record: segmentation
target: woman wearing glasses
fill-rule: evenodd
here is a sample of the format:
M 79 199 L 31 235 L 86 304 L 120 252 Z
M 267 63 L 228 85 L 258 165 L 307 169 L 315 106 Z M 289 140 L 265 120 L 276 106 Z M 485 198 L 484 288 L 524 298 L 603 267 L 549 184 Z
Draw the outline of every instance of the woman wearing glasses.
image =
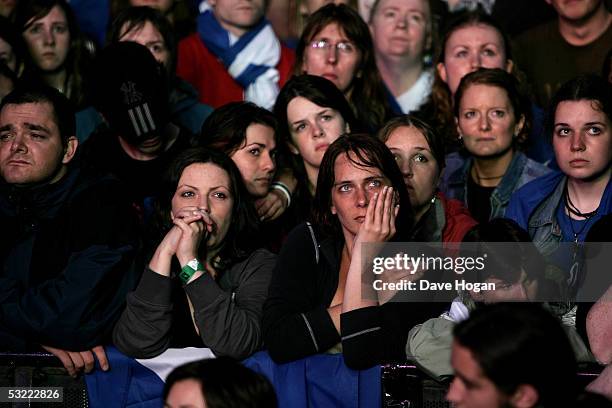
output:
M 344 5 L 329 4 L 317 11 L 310 17 L 297 46 L 295 70 L 297 74 L 305 73 L 324 77 L 333 82 L 349 101 L 357 119 L 361 121 L 372 131 L 378 130 L 390 115 L 385 89 L 376 66 L 372 41 L 368 27 L 356 11 Z

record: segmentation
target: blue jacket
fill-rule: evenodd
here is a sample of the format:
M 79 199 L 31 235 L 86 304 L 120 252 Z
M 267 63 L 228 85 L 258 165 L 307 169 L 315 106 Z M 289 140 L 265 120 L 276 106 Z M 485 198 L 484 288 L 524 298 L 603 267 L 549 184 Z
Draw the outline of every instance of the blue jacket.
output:
M 542 253 L 549 254 L 556 249 L 563 236 L 560 225 L 556 218 L 557 209 L 562 201 L 566 177 L 563 173 L 555 172 L 528 183 L 516 192 L 512 197 L 508 206 L 505 216 L 516 221 L 522 228 L 526 229 Z M 594 216 L 593 224 L 602 216 L 612 212 L 612 183 L 608 183 L 601 200 L 598 213 Z
M 513 192 L 525 184 L 533 180 L 550 172 L 551 170 L 545 166 L 535 161 L 528 158 L 521 152 L 515 152 L 511 162 L 505 174 L 499 184 L 494 190 L 490 197 L 491 213 L 489 219 L 503 217 Z M 467 183 L 471 167 L 473 163 L 473 158 L 464 156 L 459 153 L 452 153 L 446 156 L 446 166 L 440 184 L 440 190 L 449 198 L 457 199 L 464 203 L 467 208 Z

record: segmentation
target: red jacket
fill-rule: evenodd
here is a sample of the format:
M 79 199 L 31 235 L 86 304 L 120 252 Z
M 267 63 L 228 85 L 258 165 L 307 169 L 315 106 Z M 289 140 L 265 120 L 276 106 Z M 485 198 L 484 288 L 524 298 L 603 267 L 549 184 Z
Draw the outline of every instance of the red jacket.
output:
M 466 233 L 477 223 L 471 216 L 467 208 L 463 204 L 462 202 L 456 199 L 447 199 L 442 192 L 438 192 L 436 197 L 442 201 L 445 212 L 446 223 L 442 232 L 442 242 L 461 242 Z
M 244 100 L 244 88 L 232 78 L 220 60 L 206 48 L 198 33 L 194 33 L 180 41 L 178 49 L 177 75 L 191 84 L 199 93 L 199 101 L 215 108 L 231 102 Z M 281 57 L 276 67 L 280 75 L 279 88 L 290 78 L 296 54 L 290 49 L 281 44 Z

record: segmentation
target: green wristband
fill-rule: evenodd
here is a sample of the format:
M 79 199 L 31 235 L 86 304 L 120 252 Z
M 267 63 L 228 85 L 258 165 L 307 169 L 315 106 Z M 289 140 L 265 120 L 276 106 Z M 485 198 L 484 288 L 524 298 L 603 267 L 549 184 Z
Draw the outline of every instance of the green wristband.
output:
M 182 267 L 181 271 L 178 276 L 182 283 L 186 285 L 193 275 L 198 271 L 204 271 L 204 268 L 197 258 L 193 258 L 195 259 L 190 260 L 186 265 Z

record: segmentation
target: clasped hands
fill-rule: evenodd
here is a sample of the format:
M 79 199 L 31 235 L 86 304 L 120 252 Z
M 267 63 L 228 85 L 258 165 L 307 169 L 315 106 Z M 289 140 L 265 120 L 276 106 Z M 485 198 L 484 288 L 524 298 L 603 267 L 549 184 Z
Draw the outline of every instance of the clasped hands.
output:
M 193 259 L 202 256 L 201 242 L 214 231 L 215 225 L 210 215 L 206 210 L 196 207 L 189 206 L 182 208 L 172 215 L 173 226 L 163 239 L 158 248 L 158 251 L 162 251 L 164 255 L 169 257 L 176 256 L 181 266 Z

